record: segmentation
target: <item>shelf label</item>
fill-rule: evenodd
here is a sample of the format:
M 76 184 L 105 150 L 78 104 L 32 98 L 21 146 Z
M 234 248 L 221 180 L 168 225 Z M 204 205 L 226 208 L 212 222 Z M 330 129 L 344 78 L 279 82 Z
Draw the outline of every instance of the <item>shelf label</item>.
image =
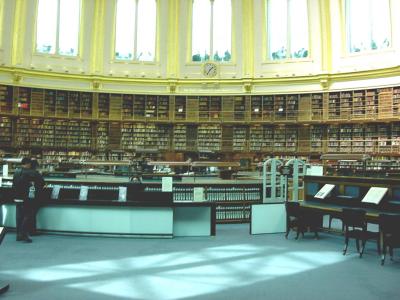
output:
M 79 199 L 81 201 L 86 201 L 87 199 L 89 187 L 87 186 L 81 186 L 80 190 Z
M 57 200 L 59 196 L 61 186 L 59 185 L 54 185 L 53 190 L 52 188 L 51 199 L 53 200 Z
M 162 177 L 162 192 L 172 192 L 173 190 L 173 177 Z
M 193 201 L 196 202 L 201 202 L 205 201 L 204 194 L 204 188 L 202 187 L 194 187 L 193 192 Z
M 8 174 L 9 168 L 8 164 L 4 164 L 2 170 L 2 176 L 4 177 L 8 177 Z
M 121 186 L 119 187 L 118 202 L 126 202 L 127 200 L 127 187 Z
M 371 187 L 367 193 L 362 200 L 363 203 L 370 203 L 378 205 L 388 191 L 388 188 L 378 187 Z
M 332 184 L 325 184 L 317 193 L 314 197 L 317 198 L 321 199 L 325 199 L 333 189 L 336 186 Z

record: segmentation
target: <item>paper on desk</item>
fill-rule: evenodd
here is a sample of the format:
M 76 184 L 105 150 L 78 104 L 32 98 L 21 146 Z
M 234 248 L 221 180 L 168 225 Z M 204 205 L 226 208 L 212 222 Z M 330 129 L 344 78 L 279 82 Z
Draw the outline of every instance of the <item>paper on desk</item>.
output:
M 388 188 L 378 187 L 371 187 L 367 193 L 362 200 L 363 203 L 368 203 L 379 204 L 388 190 Z
M 314 197 L 317 198 L 321 199 L 325 199 L 328 195 L 333 189 L 336 186 L 332 184 L 325 184 L 317 193 Z

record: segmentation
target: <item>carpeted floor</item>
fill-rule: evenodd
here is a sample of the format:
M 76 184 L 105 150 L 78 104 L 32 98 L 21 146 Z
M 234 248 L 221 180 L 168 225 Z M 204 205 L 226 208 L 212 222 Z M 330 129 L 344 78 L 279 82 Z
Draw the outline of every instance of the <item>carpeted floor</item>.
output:
M 237 225 L 218 225 L 216 237 L 161 239 L 140 239 L 44 235 L 35 237 L 32 245 L 16 242 L 14 233 L 8 233 L 0 249 L 0 279 L 11 284 L 10 290 L 1 297 L 5 299 L 52 299 L 189 299 L 324 299 L 364 299 L 400 299 L 400 250 L 396 253 L 394 262 L 387 259 L 386 265 L 382 267 L 373 242 L 368 242 L 364 257 L 359 259 L 352 240 L 347 256 L 342 256 L 343 236 L 321 233 L 321 240 L 314 240 L 312 234 L 296 241 L 292 234 L 287 241 L 282 234 L 249 236 L 249 224 Z

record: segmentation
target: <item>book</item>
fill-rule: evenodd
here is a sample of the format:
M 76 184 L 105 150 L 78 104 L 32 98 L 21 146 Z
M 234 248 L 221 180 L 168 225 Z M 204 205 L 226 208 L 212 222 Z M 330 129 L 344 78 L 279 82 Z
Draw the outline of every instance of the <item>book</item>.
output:
M 325 184 L 317 193 L 314 197 L 317 198 L 321 199 L 325 199 L 333 189 L 336 186 L 332 184 Z
M 388 191 L 388 188 L 378 187 L 371 187 L 367 193 L 364 197 L 361 202 L 366 203 L 370 203 L 378 205 Z

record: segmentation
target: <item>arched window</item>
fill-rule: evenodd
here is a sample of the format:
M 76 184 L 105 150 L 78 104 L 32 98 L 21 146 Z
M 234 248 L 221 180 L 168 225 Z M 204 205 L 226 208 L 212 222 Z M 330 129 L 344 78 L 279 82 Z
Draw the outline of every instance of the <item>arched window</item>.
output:
M 209 60 L 220 61 L 231 61 L 232 21 L 232 5 L 231 0 L 193 0 L 192 17 L 192 61 L 205 61 Z
M 121 60 L 155 61 L 156 37 L 157 9 L 157 0 L 117 0 L 116 17 L 115 40 L 115 59 Z
M 295 59 L 308 57 L 309 53 L 309 44 L 308 11 L 307 0 L 267 0 L 267 26 L 268 48 L 268 56 L 270 60 L 291 59 Z
M 347 48 L 350 53 L 365 51 L 384 49 L 391 46 L 391 28 L 390 5 L 389 0 L 346 0 L 346 18 L 347 40 Z
M 78 55 L 80 16 L 81 0 L 38 0 L 37 26 L 36 31 L 36 51 L 42 53 L 54 54 L 72 56 Z

